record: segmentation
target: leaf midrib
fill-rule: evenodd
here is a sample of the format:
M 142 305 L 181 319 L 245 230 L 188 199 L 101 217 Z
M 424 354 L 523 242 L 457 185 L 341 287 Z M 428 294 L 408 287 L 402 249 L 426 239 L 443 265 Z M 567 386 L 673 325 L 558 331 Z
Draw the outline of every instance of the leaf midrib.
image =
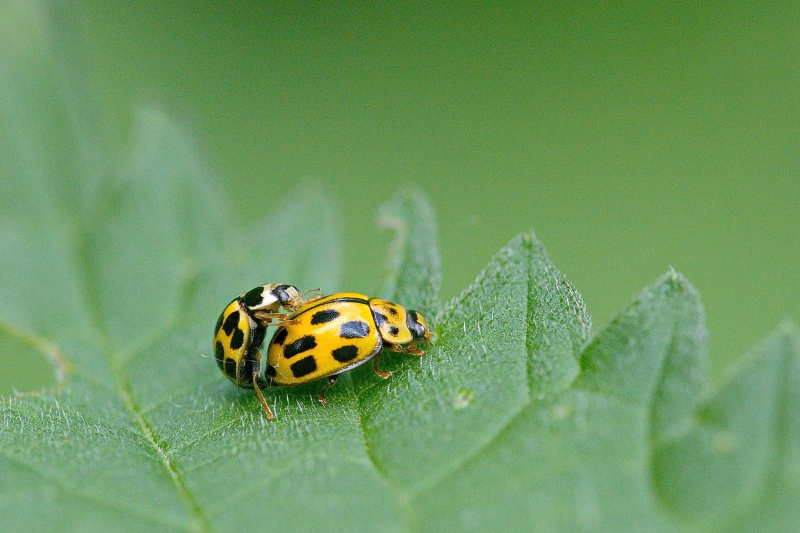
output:
M 199 504 L 183 481 L 167 451 L 160 444 L 151 427 L 142 413 L 138 404 L 135 400 L 125 373 L 121 369 L 114 371 L 118 391 L 123 402 L 136 422 L 146 440 L 157 455 L 160 463 L 164 468 L 187 506 L 190 513 L 194 518 L 194 527 L 190 530 L 202 532 L 212 532 L 209 523 Z
M 151 448 L 158 458 L 159 464 L 163 467 L 187 508 L 192 520 L 188 525 L 189 530 L 201 533 L 209 533 L 213 531 L 206 515 L 178 472 L 174 461 L 159 441 L 135 397 L 124 364 L 159 339 L 165 337 L 181 325 L 180 310 L 187 308 L 189 292 L 195 283 L 193 278 L 183 278 L 179 287 L 176 310 L 163 327 L 155 328 L 147 335 L 130 349 L 121 351 L 114 350 L 115 344 L 108 331 L 98 299 L 99 288 L 96 282 L 97 276 L 92 274 L 91 262 L 88 256 L 88 239 L 84 236 L 74 249 L 78 250 L 75 258 L 78 269 L 81 295 L 89 316 L 93 334 L 97 339 L 103 355 L 115 380 L 115 390 Z

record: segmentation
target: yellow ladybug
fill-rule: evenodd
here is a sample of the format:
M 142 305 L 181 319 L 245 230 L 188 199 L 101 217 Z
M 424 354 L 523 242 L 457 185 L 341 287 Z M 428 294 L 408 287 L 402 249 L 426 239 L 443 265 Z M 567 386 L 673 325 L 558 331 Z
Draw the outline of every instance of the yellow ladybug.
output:
M 213 342 L 215 358 L 221 371 L 240 387 L 255 389 L 269 419 L 274 418 L 265 401 L 259 388 L 267 385 L 261 377 L 261 354 L 259 349 L 263 342 L 266 334 L 266 327 L 270 325 L 285 325 L 293 323 L 286 314 L 276 312 L 282 307 L 290 312 L 294 312 L 306 303 L 321 298 L 318 294 L 305 300 L 295 286 L 282 284 L 267 284 L 255 288 L 237 297 L 226 306 L 216 323 Z
M 418 355 L 425 353 L 416 346 L 419 341 L 430 343 L 431 331 L 424 318 L 417 312 L 385 300 L 371 298 L 357 293 L 337 293 L 306 304 L 291 315 L 286 323 L 276 331 L 267 349 L 266 381 L 269 386 L 287 386 L 298 385 L 327 377 L 328 381 L 321 390 L 319 400 L 326 405 L 325 390 L 334 384 L 339 375 L 372 359 L 374 372 L 387 379 L 392 373 L 378 369 L 379 354 L 383 348 L 396 352 Z

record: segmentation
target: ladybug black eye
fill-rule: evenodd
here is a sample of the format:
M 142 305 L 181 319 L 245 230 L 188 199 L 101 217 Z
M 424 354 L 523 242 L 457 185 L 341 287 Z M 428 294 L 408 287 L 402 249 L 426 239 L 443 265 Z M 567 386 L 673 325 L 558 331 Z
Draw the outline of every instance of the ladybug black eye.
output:
M 418 313 L 414 310 L 409 310 L 407 317 L 407 325 L 412 334 L 414 338 L 423 338 L 426 332 L 426 328 L 419 321 L 420 317 Z
M 287 290 L 292 286 L 286 285 L 278 285 L 272 290 L 273 294 L 282 305 L 285 305 L 291 302 L 291 298 Z

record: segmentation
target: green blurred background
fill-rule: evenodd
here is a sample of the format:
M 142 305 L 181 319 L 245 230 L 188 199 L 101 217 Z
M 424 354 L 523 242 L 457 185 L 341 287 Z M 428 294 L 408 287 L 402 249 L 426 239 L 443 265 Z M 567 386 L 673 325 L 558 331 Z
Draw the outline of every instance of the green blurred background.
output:
M 134 108 L 143 102 L 156 103 L 190 126 L 235 204 L 245 211 L 255 196 L 275 204 L 303 182 L 320 185 L 342 207 L 345 249 L 344 288 L 371 293 L 380 283 L 382 261 L 390 235 L 374 225 L 376 207 L 404 183 L 416 183 L 430 195 L 439 216 L 445 300 L 458 294 L 506 241 L 525 228 L 533 227 L 556 263 L 583 295 L 597 329 L 672 264 L 698 288 L 706 309 L 715 375 L 786 317 L 800 319 L 800 2 L 740 2 L 692 3 L 623 2 L 473 5 L 413 3 L 119 2 L 89 1 L 34 13 L 59 30 L 47 39 L 84 75 L 119 151 L 127 144 Z

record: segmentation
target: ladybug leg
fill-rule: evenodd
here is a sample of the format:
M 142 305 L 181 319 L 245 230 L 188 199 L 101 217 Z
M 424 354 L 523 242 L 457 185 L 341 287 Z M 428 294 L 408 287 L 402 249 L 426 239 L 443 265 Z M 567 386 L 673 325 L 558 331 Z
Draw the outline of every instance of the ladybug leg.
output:
M 286 319 L 284 320 L 280 320 L 266 324 L 266 326 L 274 326 L 278 327 L 280 326 L 295 325 L 299 324 L 299 320 L 290 319 Z
M 397 353 L 406 354 L 410 354 L 419 356 L 423 356 L 425 352 L 423 350 L 419 349 L 412 345 L 407 346 L 403 346 L 395 344 L 388 344 L 384 343 L 384 348 Z
M 269 313 L 262 311 L 254 311 L 253 317 L 261 321 L 263 326 L 277 326 L 294 325 L 298 324 L 298 320 L 288 319 L 288 315 L 281 313 Z M 279 319 L 273 323 L 272 319 Z
M 325 397 L 325 393 L 327 389 L 335 384 L 339 376 L 338 373 L 337 375 L 329 376 L 327 382 L 323 386 L 320 392 L 319 401 L 325 406 L 327 406 L 327 401 Z
M 254 372 L 252 376 L 253 386 L 256 392 L 264 410 L 269 420 L 275 420 L 275 418 L 264 398 L 258 384 L 259 373 Z
M 425 350 L 418 349 L 416 345 L 419 339 L 413 341 L 409 345 L 405 347 L 404 352 L 409 354 L 416 355 L 421 357 L 425 354 Z
M 375 355 L 372 361 L 372 366 L 375 373 L 378 374 L 381 378 L 386 379 L 394 374 L 390 371 L 385 371 L 380 369 L 378 365 L 379 362 L 380 352 Z

